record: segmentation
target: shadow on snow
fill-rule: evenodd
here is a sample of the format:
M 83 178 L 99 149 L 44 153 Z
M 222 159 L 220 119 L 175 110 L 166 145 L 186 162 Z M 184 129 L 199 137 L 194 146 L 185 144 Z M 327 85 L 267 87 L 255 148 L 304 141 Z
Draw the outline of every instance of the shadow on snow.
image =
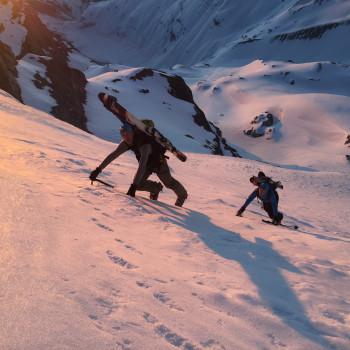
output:
M 328 345 L 322 334 L 312 323 L 308 317 L 306 311 L 282 274 L 280 269 L 303 275 L 303 272 L 291 264 L 275 250 L 272 243 L 266 240 L 256 237 L 254 242 L 249 241 L 241 237 L 240 234 L 223 228 L 212 223 L 209 217 L 199 212 L 187 209 L 179 209 L 167 204 L 159 202 L 155 202 L 142 198 L 143 204 L 151 207 L 153 212 L 155 211 L 167 217 L 167 220 L 197 234 L 200 239 L 214 252 L 225 259 L 236 261 L 241 265 L 249 276 L 251 280 L 257 287 L 261 298 L 267 305 L 275 316 L 280 318 L 284 323 L 304 337 L 311 341 L 324 346 Z

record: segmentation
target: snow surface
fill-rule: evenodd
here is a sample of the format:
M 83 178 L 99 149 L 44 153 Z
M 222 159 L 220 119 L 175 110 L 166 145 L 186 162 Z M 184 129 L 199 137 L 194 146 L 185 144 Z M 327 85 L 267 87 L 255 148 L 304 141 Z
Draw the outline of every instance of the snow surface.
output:
M 22 59 L 18 61 L 17 67 L 18 73 L 18 81 L 21 88 L 21 94 L 24 104 L 34 107 L 43 111 L 49 114 L 56 101 L 50 96 L 50 90 L 46 84 L 51 83 L 50 79 L 46 75 L 46 67 L 38 60 L 46 58 L 44 57 L 31 54 L 27 54 Z M 44 81 L 45 83 L 40 84 L 40 80 Z M 39 86 L 37 89 L 35 85 Z
M 73 6 L 73 18 L 56 19 L 40 15 L 50 27 L 64 34 L 79 50 L 70 53 L 70 66 L 82 70 L 88 78 L 86 112 L 90 135 L 47 114 L 55 104 L 48 89 L 35 86 L 48 77 L 39 56 L 28 54 L 18 64 L 18 80 L 25 106 L 0 90 L 0 330 L 0 349 L 32 350 L 45 349 L 93 350 L 130 349 L 232 350 L 237 349 L 333 349 L 350 349 L 350 248 L 349 216 L 350 198 L 349 147 L 343 144 L 350 133 L 350 77 L 348 37 L 350 27 L 341 24 L 323 35 L 322 40 L 270 41 L 275 35 L 295 32 L 311 25 L 342 23 L 350 18 L 349 0 L 325 1 L 195 1 L 154 1 L 140 2 L 107 0 L 97 2 L 56 0 Z M 115 190 L 89 182 L 88 175 L 116 146 L 120 122 L 99 103 L 97 92 L 118 89 L 117 98 L 139 117 L 151 117 L 159 128 L 189 157 L 185 164 L 170 155 L 169 164 L 175 177 L 183 183 L 190 195 L 183 208 L 174 207 L 175 194 L 165 188 L 157 202 L 150 201 L 142 192 L 134 199 L 125 195 L 138 165 L 132 154 L 125 154 L 106 168 L 99 178 L 115 185 Z M 174 100 L 166 91 L 163 80 L 158 77 L 132 83 L 124 78 L 146 66 L 182 76 L 193 91 L 195 102 L 245 159 L 202 154 L 206 131 L 200 132 L 190 119 L 191 112 L 186 102 Z M 280 191 L 280 208 L 287 224 L 298 224 L 298 231 L 261 223 L 266 216 L 255 200 L 242 218 L 234 216 L 253 189 L 248 179 L 260 170 L 282 182 L 285 188 Z M 3 25 L 0 37 L 18 56 L 26 33 L 21 18 L 12 18 L 11 2 L 0 6 Z M 271 135 L 253 139 L 243 133 L 254 117 L 270 110 L 278 120 Z M 241 41 L 261 39 L 244 46 Z M 139 89 L 150 89 L 150 94 L 140 94 Z
M 349 232 L 350 176 L 348 172 L 330 171 L 307 171 L 277 167 L 252 160 L 188 153 L 188 162 L 182 163 L 172 156 L 169 161 L 174 175 L 190 192 L 184 208 L 174 207 L 175 195 L 169 189 L 162 192 L 158 202 L 151 201 L 141 192 L 135 199 L 124 195 L 136 170 L 136 160 L 132 154 L 124 154 L 101 173 L 101 179 L 116 185 L 115 189 L 89 184 L 88 175 L 116 145 L 86 133 L 33 108 L 21 104 L 2 91 L 0 97 L 0 205 L 0 299 L 0 349 L 107 349 L 343 349 L 350 349 L 350 306 L 349 289 L 350 275 Z M 266 217 L 257 202 L 252 203 L 243 218 L 234 215 L 253 189 L 248 179 L 260 170 L 282 181 L 284 189 L 280 191 L 280 208 L 285 216 L 285 222 L 300 225 L 299 231 L 264 224 L 259 220 Z

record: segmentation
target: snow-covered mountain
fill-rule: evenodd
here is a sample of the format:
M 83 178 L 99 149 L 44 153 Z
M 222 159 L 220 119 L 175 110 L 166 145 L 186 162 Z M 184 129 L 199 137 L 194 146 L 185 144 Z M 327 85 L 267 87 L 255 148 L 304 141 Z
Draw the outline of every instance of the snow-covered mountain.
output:
M 51 20 L 46 21 L 53 28 L 68 35 L 77 47 L 97 61 L 122 63 L 128 65 L 137 66 L 141 63 L 154 67 L 167 67 L 177 64 L 193 65 L 203 61 L 216 66 L 231 66 L 240 58 L 246 62 L 259 58 L 271 60 L 285 60 L 290 59 L 299 62 L 334 60 L 335 61 L 347 61 L 350 56 L 345 44 L 350 28 L 350 3 L 345 0 L 285 0 L 270 0 L 265 2 L 252 0 L 238 1 L 221 0 L 199 1 L 181 0 L 177 1 L 165 0 L 161 2 L 154 0 L 139 2 L 123 0 L 91 1 L 71 2 L 63 0 L 51 2 L 64 4 L 71 7 L 72 20 L 58 21 L 56 27 Z
M 188 151 L 242 156 L 283 166 L 313 169 L 340 169 L 348 171 L 349 148 L 346 143 L 350 134 L 349 107 L 349 48 L 346 44 L 350 29 L 350 5 L 348 1 L 276 1 L 260 2 L 252 1 L 152 1 L 143 2 L 106 0 L 100 1 L 32 0 L 32 1 L 2 1 L 0 40 L 1 45 L 0 64 L 2 72 L 1 87 L 26 104 L 31 105 L 107 140 L 119 142 L 118 123 L 112 114 L 104 110 L 96 96 L 98 89 L 112 89 L 121 102 L 135 114 L 152 118 L 168 137 L 180 133 L 179 148 Z M 175 95 L 181 95 L 190 87 L 193 97 L 184 101 L 165 92 L 173 88 L 164 85 L 165 79 L 146 79 L 129 84 L 124 80 L 112 81 L 120 76 L 127 77 L 133 69 L 138 70 L 151 69 L 159 75 L 183 78 L 185 84 L 180 84 Z M 182 118 L 194 120 L 190 130 L 181 130 Z M 272 115 L 272 122 L 262 125 L 265 115 Z M 301 164 L 295 162 L 301 152 L 305 155 Z M 201 126 L 195 123 L 199 112 L 203 121 Z M 139 91 L 151 91 L 144 95 Z
M 65 3 L 31 1 L 17 3 L 5 2 L 2 6 L 4 10 L 2 14 L 4 27 L 0 40 L 4 40 L 4 47 L 13 54 L 10 60 L 7 56 L 3 58 L 6 65 L 11 65 L 13 73 L 7 79 L 2 87 L 27 104 L 45 111 L 86 131 L 94 132 L 98 129 L 103 130 L 98 135 L 108 140 L 120 141 L 120 136 L 115 132 L 116 118 L 106 111 L 97 99 L 97 92 L 90 96 L 89 91 L 95 91 L 91 80 L 97 77 L 93 75 L 97 72 L 102 73 L 119 69 L 123 69 L 126 76 L 132 67 L 122 67 L 115 62 L 108 65 L 97 64 L 86 58 L 86 55 L 79 52 L 68 42 L 69 38 L 51 29 L 43 23 L 40 17 L 45 18 L 48 14 L 57 16 L 57 20 L 63 21 L 67 20 L 66 13 L 69 9 Z M 165 125 L 171 132 L 161 131 L 168 136 L 180 129 L 182 137 L 181 143 L 187 144 L 190 148 L 183 146 L 185 151 L 202 149 L 201 152 L 234 156 L 239 156 L 236 150 L 223 138 L 219 129 L 209 123 L 203 113 L 193 100 L 191 91 L 181 77 L 173 76 L 169 73 L 159 73 L 168 78 L 163 81 L 168 82 L 167 87 L 163 82 L 158 86 L 154 86 L 146 103 L 135 94 L 136 85 L 129 91 L 123 91 L 127 95 L 133 94 L 132 105 L 123 100 L 119 101 L 133 112 L 133 107 L 143 105 L 141 112 L 156 121 L 156 126 Z M 181 129 L 181 118 L 189 118 L 194 121 L 191 132 Z M 151 87 L 146 84 L 153 79 L 145 79 L 143 91 L 149 91 Z M 10 29 L 15 26 L 21 29 L 17 35 L 12 35 Z M 167 96 L 162 95 L 169 95 L 179 100 L 177 105 L 175 100 L 170 103 Z M 16 90 L 8 88 L 9 82 L 16 85 Z M 91 125 L 100 125 L 88 130 L 87 123 Z M 102 91 L 110 82 L 106 81 L 101 87 Z M 160 114 L 163 105 L 168 105 L 164 112 Z M 173 107 L 173 116 L 166 112 Z M 186 105 L 181 109 L 181 101 L 186 101 Z M 117 88 L 123 90 L 123 84 L 119 83 Z M 104 123 L 105 119 L 109 119 L 109 126 Z M 17 59 L 17 64 L 13 63 L 15 54 Z M 188 137 L 194 141 L 188 143 Z M 195 133 L 197 139 L 190 135 Z M 158 99 L 151 96 L 157 94 Z M 119 92 L 114 88 L 114 94 Z

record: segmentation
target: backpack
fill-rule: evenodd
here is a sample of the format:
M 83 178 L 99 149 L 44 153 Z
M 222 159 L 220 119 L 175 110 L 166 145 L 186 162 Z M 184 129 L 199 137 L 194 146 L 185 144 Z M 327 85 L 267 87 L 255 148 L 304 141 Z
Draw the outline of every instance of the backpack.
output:
M 156 141 L 153 137 L 149 135 L 149 138 L 153 141 L 151 142 L 154 152 L 159 153 L 164 156 L 164 155 L 167 150 L 167 149 Z M 147 126 L 147 128 L 154 128 L 154 124 L 153 120 L 147 119 L 140 119 L 141 122 Z
M 149 128 L 154 128 L 154 126 L 155 126 L 153 121 L 149 119 L 141 119 L 139 120 Z
M 136 127 L 135 129 L 134 127 L 134 132 L 139 134 L 141 136 L 147 138 L 152 147 L 153 152 L 149 160 L 151 166 L 156 168 L 160 166 L 164 161 L 165 158 L 168 158 L 165 154 L 167 150 L 165 147 L 160 144 L 150 135 L 141 130 Z M 152 120 L 148 119 L 141 119 L 139 120 L 149 128 L 154 128 L 154 123 Z
M 280 181 L 273 181 L 272 178 L 266 176 L 262 176 L 260 177 L 255 177 L 257 181 L 257 183 L 261 184 L 266 183 L 268 183 L 270 188 L 277 190 L 276 189 L 278 188 L 283 189 L 283 186 Z
M 269 177 L 265 176 L 261 176 L 259 177 L 253 176 L 254 180 L 259 184 L 269 184 L 268 195 L 267 199 L 269 200 L 270 199 L 271 191 L 274 191 L 277 203 L 278 203 L 279 199 L 279 196 L 277 191 L 275 190 L 278 188 L 283 189 L 283 186 L 280 181 L 274 181 Z

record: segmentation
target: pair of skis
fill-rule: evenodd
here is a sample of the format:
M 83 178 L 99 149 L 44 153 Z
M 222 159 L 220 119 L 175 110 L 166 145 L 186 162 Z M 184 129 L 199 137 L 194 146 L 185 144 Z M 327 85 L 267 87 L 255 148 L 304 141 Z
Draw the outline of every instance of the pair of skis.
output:
M 278 226 L 286 227 L 287 228 L 291 228 L 297 230 L 298 228 L 298 226 L 293 224 L 292 225 L 288 225 L 286 224 L 280 223 L 276 225 L 271 221 L 263 219 L 262 218 L 262 222 L 273 225 Z
M 250 216 L 246 216 L 240 215 L 238 216 L 243 217 L 252 220 L 265 223 L 268 224 L 276 226 L 280 226 L 291 229 L 298 230 L 299 227 L 297 225 L 293 224 L 282 224 L 284 223 L 274 224 L 272 221 L 264 219 L 261 219 L 261 221 L 258 219 L 254 218 Z
M 106 93 L 101 92 L 97 95 L 101 101 L 106 109 L 113 113 L 123 124 L 129 124 L 134 126 L 140 130 L 150 136 L 174 155 L 183 162 L 188 158 L 180 151 L 164 136 L 159 132 L 156 128 L 147 126 L 145 124 L 119 104 L 116 98 Z

